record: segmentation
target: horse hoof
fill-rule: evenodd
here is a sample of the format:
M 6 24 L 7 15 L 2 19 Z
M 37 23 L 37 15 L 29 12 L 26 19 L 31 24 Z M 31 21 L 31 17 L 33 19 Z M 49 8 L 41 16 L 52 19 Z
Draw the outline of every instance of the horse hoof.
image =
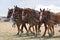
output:
M 19 33 L 16 34 L 19 35 Z
M 51 34 L 49 34 L 49 37 L 53 37 L 53 35 Z
M 43 35 L 42 38 L 46 36 L 44 35 Z
M 37 35 L 34 36 L 37 37 Z
M 18 36 L 21 37 L 21 34 Z
M 54 33 L 53 34 L 54 36 Z
M 30 36 L 28 35 L 30 34 L 26 33 L 27 36 Z
M 20 32 L 23 33 L 23 31 Z
M 59 31 L 60 33 L 60 30 Z
M 41 30 L 37 31 L 40 32 L 41 32 Z
M 34 31 L 33 34 L 35 34 Z

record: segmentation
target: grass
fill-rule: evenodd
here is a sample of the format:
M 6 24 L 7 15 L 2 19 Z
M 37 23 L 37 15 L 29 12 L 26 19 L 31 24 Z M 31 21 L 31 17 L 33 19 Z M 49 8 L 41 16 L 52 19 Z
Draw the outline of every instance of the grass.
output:
M 17 27 L 13 28 L 12 25 L 12 23 L 6 22 L 0 22 L 0 40 L 60 40 L 60 33 L 57 31 L 60 30 L 60 27 L 56 27 L 55 30 L 55 35 L 53 37 L 49 38 L 47 34 L 45 38 L 44 36 L 42 39 L 41 35 L 43 34 L 44 30 L 43 31 L 44 27 L 41 27 L 41 31 L 40 35 L 37 36 L 39 37 L 33 37 L 35 36 L 31 34 L 30 33 L 28 37 L 25 32 L 26 32 L 25 30 L 23 34 L 21 35 L 23 36 L 18 35 L 20 36 L 16 35 L 17 31 Z

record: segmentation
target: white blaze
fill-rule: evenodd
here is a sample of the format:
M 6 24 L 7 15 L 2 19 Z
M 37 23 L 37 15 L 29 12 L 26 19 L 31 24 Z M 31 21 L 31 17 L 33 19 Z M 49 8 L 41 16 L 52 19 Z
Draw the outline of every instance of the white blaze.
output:
M 23 16 L 24 12 L 24 9 L 22 12 L 22 19 L 23 21 L 25 16 Z
M 41 21 L 42 19 L 42 13 L 41 11 L 39 20 Z

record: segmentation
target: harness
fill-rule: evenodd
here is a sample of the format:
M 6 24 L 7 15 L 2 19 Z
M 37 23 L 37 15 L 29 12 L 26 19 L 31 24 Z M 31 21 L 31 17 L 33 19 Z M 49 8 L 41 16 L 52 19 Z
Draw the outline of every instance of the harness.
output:
M 20 17 L 19 13 L 18 12 L 14 14 L 12 15 L 14 15 L 14 19 L 19 19 Z
M 16 19 L 17 21 L 20 17 L 19 13 L 18 12 L 14 13 L 14 9 L 12 15 L 13 16 L 11 16 L 14 22 L 16 22 Z
M 45 21 L 43 22 L 49 22 L 47 21 L 51 20 L 51 15 L 49 11 L 47 13 L 47 17 L 41 20 Z
M 33 19 L 37 22 L 39 22 L 39 19 L 36 15 L 36 14 L 35 10 L 32 10 L 31 13 Z
M 49 21 L 51 19 L 51 15 L 49 11 L 48 12 L 47 17 Z

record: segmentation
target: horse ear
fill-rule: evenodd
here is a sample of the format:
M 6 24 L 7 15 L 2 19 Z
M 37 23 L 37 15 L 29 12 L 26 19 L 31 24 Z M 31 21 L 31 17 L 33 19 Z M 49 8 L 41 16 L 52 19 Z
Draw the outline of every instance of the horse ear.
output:
M 17 6 L 18 5 L 14 6 L 17 7 Z
M 40 11 L 43 11 L 41 9 L 40 7 Z
M 17 7 L 17 5 L 14 5 L 14 7 Z
M 46 9 L 43 9 L 43 13 L 45 10 Z

